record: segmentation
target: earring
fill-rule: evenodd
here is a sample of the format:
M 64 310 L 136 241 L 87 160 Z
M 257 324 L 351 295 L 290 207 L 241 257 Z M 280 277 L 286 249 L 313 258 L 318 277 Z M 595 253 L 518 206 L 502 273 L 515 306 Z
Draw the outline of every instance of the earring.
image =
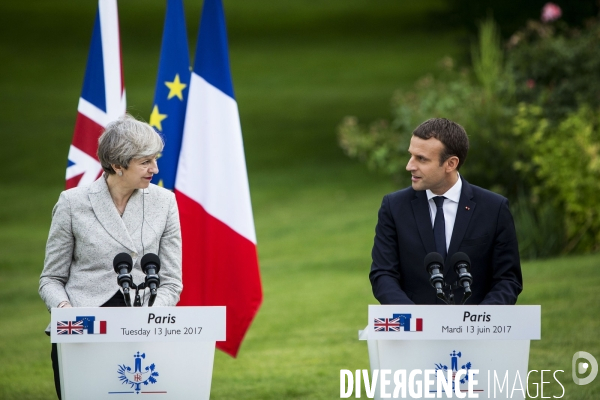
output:
M 118 173 L 117 174 L 120 176 L 124 175 L 122 174 L 124 173 L 120 170 L 116 172 Z

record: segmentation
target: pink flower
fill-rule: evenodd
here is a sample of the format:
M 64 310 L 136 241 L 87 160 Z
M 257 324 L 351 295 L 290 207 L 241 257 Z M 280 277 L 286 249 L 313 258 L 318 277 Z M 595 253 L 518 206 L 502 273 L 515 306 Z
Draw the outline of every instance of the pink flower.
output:
M 544 6 L 542 10 L 541 19 L 544 22 L 550 22 L 554 21 L 558 19 L 562 16 L 562 11 L 560 7 L 553 3 L 549 2 L 544 5 Z
M 535 81 L 532 79 L 528 79 L 526 82 L 526 84 L 529 89 L 533 89 L 535 86 Z

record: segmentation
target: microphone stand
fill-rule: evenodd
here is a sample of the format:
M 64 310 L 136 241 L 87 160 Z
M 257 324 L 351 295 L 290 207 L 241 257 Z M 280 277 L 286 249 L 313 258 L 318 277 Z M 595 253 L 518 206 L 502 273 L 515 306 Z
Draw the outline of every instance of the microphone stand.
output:
M 141 297 L 139 293 L 139 291 L 145 289 L 145 283 L 140 283 L 142 284 L 136 285 L 134 284 L 133 286 L 135 290 L 135 297 L 133 306 L 136 307 L 140 307 L 142 306 L 141 301 Z
M 454 291 L 453 293 L 454 288 L 453 285 L 451 287 L 450 285 L 449 296 L 447 304 L 453 305 L 455 304 L 454 297 Z
M 458 283 L 453 283 L 455 284 L 445 286 L 449 288 L 447 296 L 441 289 L 437 290 L 437 297 L 441 300 L 446 304 L 451 305 L 455 305 L 455 296 L 454 291 L 458 289 L 463 287 L 458 285 Z M 472 294 L 470 287 L 466 287 L 462 299 L 460 303 L 461 305 L 465 304 L 467 300 Z
M 144 283 L 137 285 L 136 284 L 132 282 L 129 288 L 127 289 L 135 289 L 135 293 L 133 307 L 140 307 L 142 306 L 141 301 L 140 290 L 142 290 L 146 288 Z M 123 293 L 125 302 L 126 303 L 126 307 L 132 307 L 129 295 L 129 290 L 127 290 L 127 293 Z
M 454 298 L 455 300 L 454 291 L 463 287 L 459 286 L 456 282 L 450 286 L 449 297 L 448 295 L 449 301 L 446 303 L 454 305 L 455 303 Z M 467 299 L 471 296 L 472 292 L 471 292 L 470 288 L 465 288 L 465 292 L 464 293 L 461 301 L 460 304 L 463 305 L 466 303 Z
M 464 288 L 457 283 L 459 282 L 454 282 L 456 283 L 450 285 L 446 284 L 445 286 L 449 288 L 447 295 L 441 289 L 437 289 L 437 294 L 436 292 L 437 297 L 441 300 L 446 304 L 451 305 L 455 305 L 455 296 L 454 291 L 458 289 L 463 288 L 464 292 L 462 299 L 460 303 L 462 305 L 466 303 L 467 299 L 471 296 L 472 292 L 469 286 Z

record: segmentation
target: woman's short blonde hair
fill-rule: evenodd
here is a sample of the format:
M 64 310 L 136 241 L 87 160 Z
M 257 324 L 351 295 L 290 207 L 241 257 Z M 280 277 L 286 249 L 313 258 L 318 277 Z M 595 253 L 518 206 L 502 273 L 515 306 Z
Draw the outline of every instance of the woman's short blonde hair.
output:
M 97 154 L 103 170 L 109 174 L 114 174 L 115 172 L 111 165 L 113 164 L 127 169 L 132 159 L 137 159 L 150 156 L 158 155 L 164 147 L 164 143 L 162 138 L 149 124 L 137 120 L 129 114 L 125 114 L 117 120 L 110 123 L 106 126 L 105 130 L 98 140 L 98 149 Z

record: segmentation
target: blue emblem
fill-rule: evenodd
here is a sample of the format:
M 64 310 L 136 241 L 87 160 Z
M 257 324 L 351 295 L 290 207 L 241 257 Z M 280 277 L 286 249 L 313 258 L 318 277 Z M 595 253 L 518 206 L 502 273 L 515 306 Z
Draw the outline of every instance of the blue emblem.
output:
M 436 377 L 439 370 L 446 374 L 449 369 L 452 371 L 452 387 L 454 391 L 455 385 L 455 377 L 458 370 L 466 370 L 465 376 L 460 380 L 460 384 L 463 384 L 467 383 L 469 378 L 468 373 L 472 366 L 471 362 L 466 363 L 459 368 L 458 367 L 458 359 L 462 357 L 461 351 L 457 353 L 454 349 L 450 355 L 451 363 L 450 369 L 448 366 L 441 363 L 435 365 Z
M 140 390 L 140 385 L 148 385 L 149 383 L 153 384 L 157 382 L 156 377 L 160 376 L 156 369 L 155 364 L 151 364 L 143 368 L 142 365 L 142 359 L 145 359 L 145 353 L 140 354 L 139 350 L 134 357 L 135 361 L 133 370 L 131 367 L 124 365 L 119 365 L 118 374 L 122 384 L 127 384 L 139 394 Z

